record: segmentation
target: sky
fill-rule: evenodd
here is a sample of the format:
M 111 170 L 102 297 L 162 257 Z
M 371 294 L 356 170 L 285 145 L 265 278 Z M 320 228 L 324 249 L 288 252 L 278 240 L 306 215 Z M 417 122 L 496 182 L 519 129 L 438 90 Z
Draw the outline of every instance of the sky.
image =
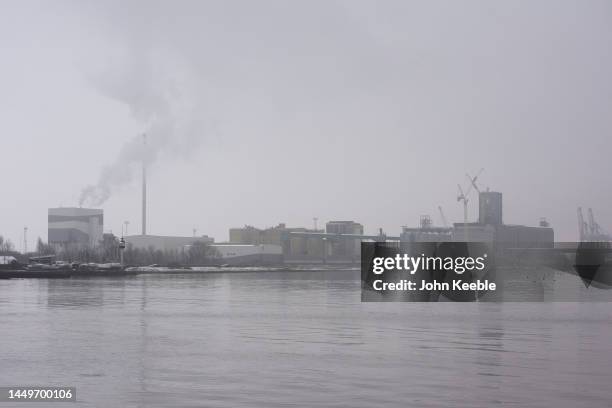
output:
M 503 192 L 505 223 L 535 225 L 544 216 L 554 226 L 556 241 L 577 240 L 576 207 L 592 207 L 601 226 L 612 232 L 611 148 L 612 144 L 612 3 L 605 1 L 263 1 L 4 1 L 0 13 L 0 121 L 2 196 L 0 203 L 0 233 L 23 249 L 23 227 L 28 226 L 28 246 L 47 235 L 47 207 L 84 205 L 105 209 L 104 229 L 120 235 L 124 221 L 129 221 L 128 233 L 140 232 L 140 134 L 148 136 L 148 233 L 163 235 L 209 234 L 219 241 L 228 240 L 228 228 L 249 225 L 268 227 L 283 222 L 290 226 L 311 227 L 316 216 L 320 225 L 329 220 L 356 220 L 372 234 L 382 227 L 388 235 L 398 235 L 402 225 L 418 225 L 419 215 L 428 214 L 440 226 L 439 205 L 450 221 L 462 221 L 462 204 L 457 201 L 457 184 L 468 186 L 466 175 L 484 168 L 479 187 Z M 469 218 L 477 217 L 477 195 L 470 195 Z

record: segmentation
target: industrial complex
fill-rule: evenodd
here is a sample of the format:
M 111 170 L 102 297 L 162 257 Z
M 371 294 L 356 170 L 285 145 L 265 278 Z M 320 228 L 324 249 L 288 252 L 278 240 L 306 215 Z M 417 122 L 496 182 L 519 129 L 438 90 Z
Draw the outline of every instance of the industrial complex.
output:
M 328 221 L 323 229 L 318 229 L 315 222 L 314 228 L 288 227 L 283 222 L 273 227 L 261 229 L 250 225 L 229 229 L 229 242 L 217 243 L 209 236 L 182 236 L 147 235 L 146 169 L 143 164 L 142 183 L 142 234 L 130 235 L 121 237 L 127 248 L 185 254 L 196 244 L 204 244 L 214 249 L 216 263 L 228 265 L 298 263 L 352 264 L 360 262 L 360 246 L 362 241 L 430 242 L 434 241 L 481 242 L 487 243 L 498 253 L 509 249 L 532 248 L 552 248 L 554 244 L 554 231 L 544 219 L 539 226 L 508 225 L 503 223 L 503 196 L 501 192 L 480 191 L 476 181 L 480 173 L 473 177 L 467 176 L 471 184 L 464 190 L 459 184 L 457 201 L 464 203 L 464 221 L 436 228 L 428 215 L 421 216 L 418 227 L 403 226 L 400 236 L 387 236 L 381 229 L 377 235 L 365 235 L 363 224 L 350 220 Z M 74 248 L 87 248 L 94 249 L 103 242 L 103 209 L 71 208 L 49 208 L 49 243 L 58 251 Z M 473 189 L 478 193 L 478 218 L 476 222 L 468 222 L 467 211 L 468 196 Z M 439 206 L 443 222 L 447 224 L 446 218 Z
M 328 221 L 323 229 L 296 227 L 287 227 L 283 222 L 273 227 L 261 229 L 249 225 L 229 230 L 229 242 L 217 243 L 210 236 L 167 236 L 143 234 L 123 236 L 128 247 L 145 250 L 185 252 L 194 244 L 201 243 L 215 249 L 217 263 L 230 265 L 263 264 L 308 264 L 312 263 L 343 264 L 360 262 L 360 245 L 362 241 L 392 241 L 415 242 L 449 241 L 486 242 L 499 253 L 507 249 L 532 248 L 552 248 L 554 244 L 554 231 L 543 219 L 538 226 L 509 225 L 503 223 L 503 196 L 500 192 L 485 191 L 478 194 L 479 205 L 478 222 L 455 223 L 451 226 L 435 227 L 428 215 L 421 216 L 419 225 L 415 227 L 403 226 L 400 236 L 387 236 L 381 231 L 375 235 L 365 235 L 363 224 L 353 221 Z M 74 247 L 84 247 L 94 248 L 102 242 L 103 214 L 102 209 L 72 208 L 51 208 L 49 212 L 49 243 L 59 250 Z
M 477 180 L 482 170 L 474 177 L 467 175 L 470 184 L 465 189 L 458 185 L 457 201 L 463 204 L 464 212 L 463 222 L 448 224 L 441 207 L 438 207 L 444 226 L 434 226 L 430 216 L 423 214 L 417 227 L 404 226 L 398 236 L 388 236 L 381 230 L 375 235 L 365 235 L 363 225 L 353 220 L 331 220 L 320 230 L 315 219 L 314 228 L 288 227 L 283 222 L 276 226 L 262 229 L 249 225 L 229 229 L 229 242 L 219 243 L 207 235 L 179 236 L 147 235 L 147 195 L 146 168 L 143 163 L 142 176 L 142 224 L 141 234 L 121 236 L 122 245 L 129 249 L 185 254 L 195 245 L 204 245 L 214 249 L 214 263 L 231 265 L 266 264 L 354 264 L 360 262 L 361 241 L 434 242 L 449 241 L 486 243 L 499 254 L 509 250 L 525 248 L 554 248 L 554 231 L 543 218 L 537 226 L 509 225 L 503 223 L 503 196 L 501 192 L 479 190 Z M 77 207 L 63 208 L 49 208 L 48 213 L 48 243 L 58 251 L 79 248 L 95 249 L 104 242 L 118 242 L 118 237 L 103 235 L 103 210 Z M 588 224 L 579 209 L 579 219 L 581 239 L 589 236 L 602 236 L 603 232 L 595 222 L 590 210 Z M 478 199 L 478 216 L 475 222 L 469 221 L 467 211 L 471 191 L 476 191 Z

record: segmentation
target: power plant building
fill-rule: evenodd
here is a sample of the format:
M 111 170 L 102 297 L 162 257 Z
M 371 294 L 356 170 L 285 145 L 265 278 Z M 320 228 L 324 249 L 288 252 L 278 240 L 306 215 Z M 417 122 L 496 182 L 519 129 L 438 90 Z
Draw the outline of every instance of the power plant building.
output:
M 48 243 L 57 249 L 78 248 L 95 248 L 102 241 L 103 235 L 103 210 L 77 207 L 48 208 Z

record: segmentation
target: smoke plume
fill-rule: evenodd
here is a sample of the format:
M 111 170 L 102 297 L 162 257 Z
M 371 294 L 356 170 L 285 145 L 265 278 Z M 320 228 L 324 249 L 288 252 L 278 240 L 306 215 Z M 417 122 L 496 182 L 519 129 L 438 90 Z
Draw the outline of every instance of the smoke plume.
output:
M 203 100 L 198 97 L 198 82 L 188 64 L 176 55 L 149 48 L 132 49 L 124 52 L 113 66 L 104 68 L 89 76 L 92 84 L 105 95 L 128 106 L 132 115 L 142 126 L 142 133 L 146 134 L 147 140 L 146 147 L 142 141 L 142 134 L 131 135 L 122 147 L 114 161 L 102 169 L 97 182 L 82 189 L 79 200 L 79 206 L 101 206 L 114 192 L 131 183 L 138 174 L 143 162 L 148 166 L 155 164 L 162 157 L 171 158 L 186 157 L 198 147 L 206 133 L 210 132 Z

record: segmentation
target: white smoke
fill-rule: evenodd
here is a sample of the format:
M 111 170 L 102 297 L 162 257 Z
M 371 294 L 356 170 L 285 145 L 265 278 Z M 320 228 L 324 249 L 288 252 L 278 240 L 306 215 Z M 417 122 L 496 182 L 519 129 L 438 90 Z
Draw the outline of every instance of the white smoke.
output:
M 154 164 L 163 156 L 168 158 L 185 157 L 192 153 L 211 130 L 211 123 L 204 101 L 199 95 L 199 82 L 187 63 L 176 55 L 149 48 L 137 49 L 132 48 L 114 59 L 114 63 L 99 70 L 90 76 L 92 84 L 105 95 L 128 106 L 133 117 L 142 124 L 142 133 L 146 134 L 147 139 L 146 148 L 143 143 L 141 134 L 130 137 L 122 147 L 114 161 L 103 168 L 96 183 L 86 186 L 80 193 L 79 206 L 100 206 L 117 190 L 131 183 L 144 162 L 149 166 Z

